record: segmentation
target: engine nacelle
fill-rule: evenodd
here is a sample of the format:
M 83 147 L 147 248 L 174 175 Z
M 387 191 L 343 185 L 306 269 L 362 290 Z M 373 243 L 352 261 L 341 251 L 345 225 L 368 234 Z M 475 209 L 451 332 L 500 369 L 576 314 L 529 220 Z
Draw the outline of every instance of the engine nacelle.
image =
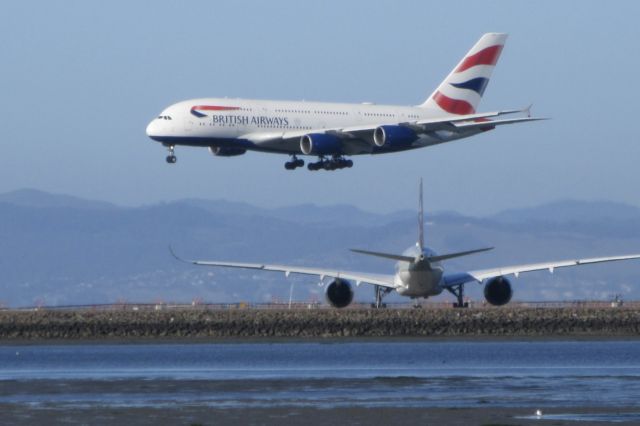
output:
M 301 137 L 300 142 L 300 148 L 303 154 L 308 155 L 316 155 L 339 154 L 341 153 L 342 142 L 337 136 L 323 133 L 318 133 L 316 134 L 308 134 Z
M 376 128 L 373 135 L 373 139 L 376 146 L 381 147 L 406 147 L 410 145 L 418 138 L 415 132 L 408 127 L 395 125 L 384 125 Z
M 243 148 L 225 147 L 210 146 L 209 151 L 212 155 L 217 156 L 221 156 L 226 157 L 233 156 L 242 155 L 246 153 L 246 149 Z
M 510 282 L 502 276 L 501 276 L 490 279 L 484 287 L 484 295 L 487 302 L 492 305 L 497 306 L 501 306 L 507 304 L 511 300 L 513 293 Z
M 348 281 L 340 279 L 336 279 L 326 287 L 325 296 L 328 303 L 335 308 L 343 308 L 349 305 L 353 301 L 354 293 L 351 285 Z

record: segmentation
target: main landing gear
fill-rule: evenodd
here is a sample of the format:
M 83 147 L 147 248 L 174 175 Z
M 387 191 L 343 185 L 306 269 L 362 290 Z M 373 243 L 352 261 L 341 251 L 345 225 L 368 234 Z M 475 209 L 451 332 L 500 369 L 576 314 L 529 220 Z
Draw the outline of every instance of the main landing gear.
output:
M 168 148 L 169 154 L 166 158 L 166 162 L 170 164 L 172 164 L 176 163 L 177 159 L 177 158 L 175 155 L 175 147 L 172 145 L 170 145 L 166 148 Z
M 384 287 L 377 285 L 374 286 L 375 298 L 375 303 L 371 305 L 373 306 L 371 307 L 378 309 L 382 308 L 386 308 L 386 304 L 382 303 L 382 298 L 393 290 L 390 288 Z
M 303 167 L 305 163 L 303 159 L 299 159 L 294 155 L 293 155 L 290 161 L 286 162 L 284 166 L 286 170 L 294 170 L 299 167 Z
M 326 160 L 324 156 L 320 156 L 318 162 L 308 164 L 308 170 L 312 171 L 316 171 L 322 169 L 332 171 L 337 169 L 350 168 L 353 166 L 353 161 L 340 156 L 335 155 Z
M 464 285 L 458 285 L 457 289 L 449 287 L 447 287 L 447 290 L 457 298 L 457 303 L 454 303 L 453 306 L 455 308 L 466 308 L 470 307 L 468 302 L 464 302 Z

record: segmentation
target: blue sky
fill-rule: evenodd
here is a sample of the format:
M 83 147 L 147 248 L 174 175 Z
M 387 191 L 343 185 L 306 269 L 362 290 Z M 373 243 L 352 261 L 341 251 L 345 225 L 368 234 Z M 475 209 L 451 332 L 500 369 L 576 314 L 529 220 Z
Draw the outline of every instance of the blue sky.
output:
M 565 198 L 620 201 L 640 206 L 638 162 L 640 151 L 637 122 L 640 25 L 636 22 L 640 12 L 639 2 L 541 1 L 436 2 L 398 1 L 364 1 L 239 1 L 190 3 L 162 1 L 110 2 L 86 1 L 43 2 L 24 1 L 5 4 L 0 19 L 0 114 L 2 154 L 0 158 L 0 193 L 27 187 L 132 205 L 189 197 L 243 201 L 267 207 L 312 202 L 320 204 L 350 203 L 367 210 L 383 212 L 415 207 L 418 177 L 424 177 L 427 210 L 453 209 L 468 214 L 483 214 Z M 387 103 L 409 105 L 421 103 L 483 32 L 507 32 L 511 35 L 479 109 L 484 111 L 533 105 L 534 114 L 551 117 L 550 121 L 509 126 L 469 139 L 420 150 L 384 156 L 355 158 L 355 168 L 331 173 L 283 170 L 284 156 L 250 153 L 242 157 L 214 158 L 204 149 L 178 148 L 178 164 L 166 165 L 164 148 L 144 136 L 147 122 L 166 106 L 179 100 L 205 96 Z

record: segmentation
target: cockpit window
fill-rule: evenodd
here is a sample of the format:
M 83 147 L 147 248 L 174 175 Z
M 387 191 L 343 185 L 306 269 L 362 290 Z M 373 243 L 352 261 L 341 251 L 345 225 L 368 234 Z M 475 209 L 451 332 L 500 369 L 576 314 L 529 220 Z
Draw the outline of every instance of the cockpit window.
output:
M 163 120 L 172 120 L 171 116 L 159 116 L 156 118 Z

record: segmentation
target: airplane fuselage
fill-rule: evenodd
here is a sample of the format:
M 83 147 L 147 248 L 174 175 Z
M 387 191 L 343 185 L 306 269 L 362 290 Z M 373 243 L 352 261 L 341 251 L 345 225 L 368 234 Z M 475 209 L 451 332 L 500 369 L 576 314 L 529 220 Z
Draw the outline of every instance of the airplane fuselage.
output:
M 353 167 L 353 161 L 347 156 L 390 153 L 426 147 L 472 136 L 493 129 L 497 126 L 538 120 L 529 116 L 505 119 L 496 119 L 509 114 L 530 112 L 527 110 L 507 110 L 479 113 L 478 106 L 506 41 L 506 34 L 488 33 L 481 37 L 424 102 L 415 106 L 378 105 L 367 103 L 360 104 L 215 98 L 200 98 L 175 103 L 160 113 L 158 117 L 149 123 L 146 130 L 148 137 L 167 146 L 169 153 L 165 160 L 169 163 L 176 163 L 175 146 L 180 145 L 207 147 L 214 156 L 238 156 L 250 151 L 285 154 L 292 157 L 283 165 L 288 171 L 306 165 L 300 155 L 316 157 L 318 161 L 306 163 L 309 170 L 335 170 Z
M 402 255 L 415 257 L 416 261 L 412 263 L 401 261 L 397 262 L 395 266 L 395 275 L 394 279 L 396 286 L 396 291 L 401 295 L 414 298 L 423 297 L 428 297 L 438 295 L 443 292 L 443 287 L 441 286 L 444 273 L 444 268 L 440 262 L 427 262 L 427 258 L 436 254 L 435 252 L 427 248 L 422 251 L 422 255 L 419 260 L 420 251 L 419 247 L 415 245 L 406 250 Z
M 305 134 L 337 129 L 389 125 L 447 116 L 440 111 L 420 107 L 362 104 L 276 101 L 217 98 L 204 98 L 179 102 L 168 107 L 149 123 L 146 132 L 150 138 L 167 146 L 184 145 L 228 149 L 249 150 L 297 155 L 304 155 L 300 140 Z M 418 148 L 445 142 L 477 134 L 479 130 L 464 132 L 442 129 L 422 135 L 409 145 L 397 146 L 376 146 L 371 135 L 363 139 L 361 134 L 356 138 L 358 143 L 344 144 L 331 154 L 343 155 L 376 154 Z M 286 132 L 287 139 L 281 139 Z

